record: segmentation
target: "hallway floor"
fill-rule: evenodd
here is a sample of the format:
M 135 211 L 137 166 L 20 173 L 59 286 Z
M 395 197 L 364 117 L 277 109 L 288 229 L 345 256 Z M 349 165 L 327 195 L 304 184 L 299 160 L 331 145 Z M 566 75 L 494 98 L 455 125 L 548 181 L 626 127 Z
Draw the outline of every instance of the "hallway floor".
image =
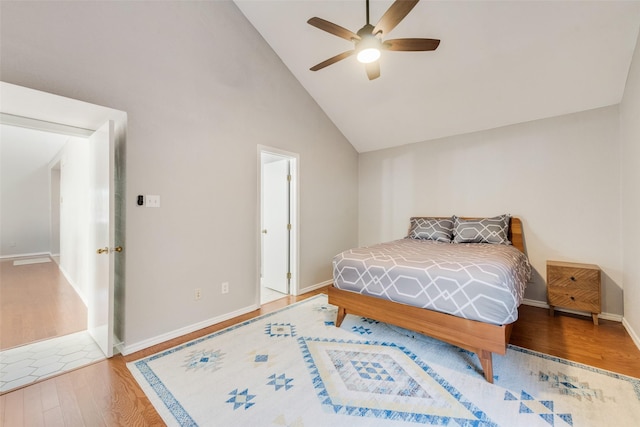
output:
M 87 331 L 82 331 L 76 333 L 13 348 L 8 350 L 0 351 L 0 393 L 17 388 L 105 359 L 104 355 Z
M 0 260 L 0 351 L 47 339 L 67 335 L 87 329 L 87 307 L 73 287 L 67 280 L 56 262 L 42 262 L 32 263 L 34 257 L 25 257 L 21 258 L 9 258 Z M 54 256 L 53 261 L 57 260 Z
M 76 292 L 63 275 L 58 266 L 59 259 L 42 256 L 0 260 L 0 393 L 27 385 L 104 359 L 104 355 L 87 332 L 87 311 L 86 307 Z

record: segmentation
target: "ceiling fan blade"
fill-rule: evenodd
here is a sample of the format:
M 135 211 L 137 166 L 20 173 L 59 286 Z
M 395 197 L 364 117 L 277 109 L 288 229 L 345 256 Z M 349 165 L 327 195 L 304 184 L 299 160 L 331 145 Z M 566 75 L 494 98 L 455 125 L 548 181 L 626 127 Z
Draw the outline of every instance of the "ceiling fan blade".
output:
M 403 39 L 397 39 L 387 40 L 383 43 L 383 47 L 387 50 L 396 51 L 430 51 L 435 50 L 438 46 L 441 40 L 435 39 L 413 38 L 405 38 Z
M 356 50 L 350 50 L 339 54 L 324 61 L 310 68 L 311 71 L 317 71 L 328 66 L 333 64 L 354 54 Z
M 380 32 L 385 36 L 394 29 L 415 6 L 420 0 L 396 0 L 389 8 L 380 19 L 373 30 L 373 34 Z
M 332 34 L 350 41 L 356 40 L 360 40 L 359 36 L 351 31 L 344 28 L 338 25 L 320 18 L 316 17 L 312 17 L 306 22 L 309 24 L 317 28 Z
M 366 70 L 369 80 L 373 80 L 379 77 L 380 77 L 380 66 L 378 61 L 373 61 L 375 62 L 367 63 L 366 66 Z

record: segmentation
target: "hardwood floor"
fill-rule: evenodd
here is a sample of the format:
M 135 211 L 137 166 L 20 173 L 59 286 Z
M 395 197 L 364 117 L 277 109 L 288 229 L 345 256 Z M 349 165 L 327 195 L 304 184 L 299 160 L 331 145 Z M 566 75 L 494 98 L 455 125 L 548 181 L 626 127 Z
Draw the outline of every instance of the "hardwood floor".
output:
M 634 377 L 640 378 L 640 352 L 622 324 L 618 322 L 599 319 L 599 325 L 594 325 L 590 315 L 579 316 L 557 311 L 554 317 L 549 316 L 549 310 L 530 306 L 522 305 L 519 309 L 519 318 L 513 328 L 510 343 L 522 347 Z
M 54 262 L 13 266 L 13 259 L 0 260 L 0 351 L 29 343 L 85 330 L 87 326 L 87 308 Z
M 0 424 L 7 427 L 38 426 L 162 426 L 163 422 L 126 367 L 127 363 L 257 316 L 268 313 L 319 293 L 327 292 L 325 288 L 296 297 L 291 296 L 263 305 L 261 309 L 233 319 L 124 357 L 118 354 L 112 358 L 4 395 L 0 396 Z M 511 340 L 512 344 L 605 369 L 640 378 L 640 352 L 619 322 L 601 321 L 599 326 L 594 326 L 590 317 L 580 317 L 557 312 L 553 318 L 548 315 L 548 310 L 522 305 L 520 312 L 520 319 L 514 327 Z

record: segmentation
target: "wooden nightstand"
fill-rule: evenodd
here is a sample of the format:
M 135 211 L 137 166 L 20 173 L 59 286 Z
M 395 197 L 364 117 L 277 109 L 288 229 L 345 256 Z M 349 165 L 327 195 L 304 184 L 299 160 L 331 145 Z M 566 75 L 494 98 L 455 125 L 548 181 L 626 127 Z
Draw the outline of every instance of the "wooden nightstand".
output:
M 548 303 L 550 307 L 550 315 L 553 316 L 554 312 L 554 306 L 559 306 L 572 309 L 591 312 L 594 324 L 598 326 L 598 315 L 601 311 L 601 270 L 597 265 L 552 261 L 547 261 L 547 285 Z

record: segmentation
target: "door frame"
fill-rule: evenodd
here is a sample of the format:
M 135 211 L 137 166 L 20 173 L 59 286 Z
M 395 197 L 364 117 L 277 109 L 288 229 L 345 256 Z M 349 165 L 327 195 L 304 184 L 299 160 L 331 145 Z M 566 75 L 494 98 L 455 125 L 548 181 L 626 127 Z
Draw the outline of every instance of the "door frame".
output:
M 116 242 L 109 242 L 110 247 L 125 245 L 125 169 L 124 154 L 126 137 L 127 117 L 126 112 L 90 103 L 0 81 L 0 122 L 11 125 L 41 130 L 49 132 L 86 137 L 110 120 L 114 121 L 115 153 L 116 185 L 111 195 L 114 204 L 115 216 L 113 223 Z M 111 328 L 114 332 L 113 342 L 115 348 L 120 348 L 124 337 L 124 300 L 115 300 L 116 294 L 124 295 L 124 278 L 125 258 L 124 253 L 114 259 L 113 279 L 114 287 L 111 297 L 114 311 L 113 324 Z
M 290 188 L 289 217 L 292 225 L 290 239 L 289 261 L 291 277 L 289 285 L 289 293 L 292 295 L 299 295 L 299 232 L 300 228 L 299 219 L 299 177 L 300 161 L 299 154 L 287 151 L 274 147 L 257 144 L 257 206 L 256 233 L 257 255 L 256 264 L 257 270 L 256 291 L 256 304 L 260 306 L 260 301 L 261 287 L 260 280 L 262 265 L 262 218 L 263 214 L 262 197 L 262 153 L 270 154 L 284 157 L 289 159 L 290 163 L 290 173 L 291 177 Z

